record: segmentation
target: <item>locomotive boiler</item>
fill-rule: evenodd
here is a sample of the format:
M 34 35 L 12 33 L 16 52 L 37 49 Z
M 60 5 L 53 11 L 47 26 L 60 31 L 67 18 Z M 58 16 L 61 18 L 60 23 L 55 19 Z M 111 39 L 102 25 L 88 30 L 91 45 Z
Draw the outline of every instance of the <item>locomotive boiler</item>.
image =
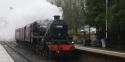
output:
M 63 21 L 65 20 L 60 20 L 60 16 L 54 16 L 54 20 L 50 23 L 45 24 L 43 23 L 38 23 L 37 21 L 32 23 L 33 24 L 29 24 L 24 27 L 16 29 L 15 36 L 16 42 L 19 44 L 24 44 L 30 47 L 36 51 L 37 52 L 39 52 L 43 54 L 44 56 L 45 54 L 48 55 L 65 53 L 69 53 L 74 50 L 74 45 L 72 43 L 72 37 L 69 37 L 68 32 L 68 25 Z

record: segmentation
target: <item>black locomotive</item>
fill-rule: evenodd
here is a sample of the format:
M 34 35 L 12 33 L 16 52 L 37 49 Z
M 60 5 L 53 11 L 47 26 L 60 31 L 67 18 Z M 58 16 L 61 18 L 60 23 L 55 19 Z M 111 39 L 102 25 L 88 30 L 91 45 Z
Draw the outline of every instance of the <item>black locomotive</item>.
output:
M 36 50 L 37 52 L 41 52 L 43 54 L 48 53 L 46 54 L 52 53 L 50 54 L 55 54 L 59 53 L 58 54 L 70 52 L 74 50 L 74 47 L 72 43 L 72 37 L 69 37 L 68 32 L 68 25 L 62 20 L 60 20 L 60 16 L 54 16 L 54 21 L 52 23 L 44 24 L 40 24 L 42 23 L 35 22 L 31 24 L 27 25 L 24 27 L 16 29 L 15 38 L 17 43 L 20 44 L 25 44 Z

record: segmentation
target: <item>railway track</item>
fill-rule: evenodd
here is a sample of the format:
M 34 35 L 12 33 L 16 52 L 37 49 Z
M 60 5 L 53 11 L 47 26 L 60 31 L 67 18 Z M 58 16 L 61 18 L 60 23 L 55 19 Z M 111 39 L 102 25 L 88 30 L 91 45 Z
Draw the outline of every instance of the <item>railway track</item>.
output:
M 9 42 L 8 44 L 8 42 L 4 42 L 4 45 L 8 46 L 6 47 L 9 48 L 18 54 L 23 58 L 27 61 L 25 62 L 125 62 L 124 53 L 120 53 L 120 55 L 123 57 L 119 57 L 119 53 L 113 52 L 113 53 L 108 51 L 100 50 L 92 48 L 85 47 L 81 47 L 78 49 L 76 49 L 76 53 L 77 51 L 76 55 L 77 56 L 72 59 L 64 61 L 62 60 L 60 60 L 56 59 L 58 60 L 52 59 L 45 59 L 44 57 L 31 52 L 31 50 L 28 50 L 22 47 L 22 48 L 15 47 L 17 44 L 13 42 Z
M 69 60 L 67 56 L 67 58 L 68 60 L 63 61 L 61 58 L 61 57 L 56 58 L 56 57 L 51 58 L 53 59 L 43 57 L 43 56 L 36 54 L 34 53 L 36 52 L 34 52 L 28 48 L 24 49 L 26 48 L 21 47 L 17 47 L 17 44 L 14 42 L 3 42 L 4 46 L 5 45 L 12 50 L 27 60 L 27 62 L 76 62 L 75 59 L 70 58 Z M 64 59 L 66 59 L 65 57 Z M 29 49 L 29 50 L 28 51 L 28 49 Z M 28 52 L 29 52 L 29 53 L 28 54 Z
M 22 57 L 28 62 L 33 62 L 30 58 L 23 54 L 18 50 L 15 48 L 11 46 L 10 46 L 8 42 L 2 42 L 2 44 L 6 45 L 8 47 L 18 54 Z M 14 44 L 14 43 L 13 42 L 13 44 Z

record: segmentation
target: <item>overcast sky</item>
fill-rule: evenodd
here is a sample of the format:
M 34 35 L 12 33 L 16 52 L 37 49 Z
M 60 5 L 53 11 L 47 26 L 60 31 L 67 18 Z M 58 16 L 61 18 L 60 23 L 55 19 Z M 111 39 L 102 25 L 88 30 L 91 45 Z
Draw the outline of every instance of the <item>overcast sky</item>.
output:
M 42 20 L 49 19 L 53 19 L 53 16 L 56 15 L 62 15 L 62 12 L 60 8 L 56 7 L 56 6 L 49 3 L 45 0 L 0 0 L 0 40 L 14 40 L 15 36 L 14 38 L 15 32 L 15 28 L 23 27 L 24 26 L 30 23 L 31 23 L 36 20 Z

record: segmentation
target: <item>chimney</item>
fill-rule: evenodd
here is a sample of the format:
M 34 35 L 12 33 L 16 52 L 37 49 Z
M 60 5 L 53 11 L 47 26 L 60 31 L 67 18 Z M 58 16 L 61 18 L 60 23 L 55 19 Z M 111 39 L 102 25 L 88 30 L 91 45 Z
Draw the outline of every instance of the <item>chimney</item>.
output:
M 55 15 L 57 16 L 54 16 L 54 20 L 60 20 L 60 16 L 59 15 Z

